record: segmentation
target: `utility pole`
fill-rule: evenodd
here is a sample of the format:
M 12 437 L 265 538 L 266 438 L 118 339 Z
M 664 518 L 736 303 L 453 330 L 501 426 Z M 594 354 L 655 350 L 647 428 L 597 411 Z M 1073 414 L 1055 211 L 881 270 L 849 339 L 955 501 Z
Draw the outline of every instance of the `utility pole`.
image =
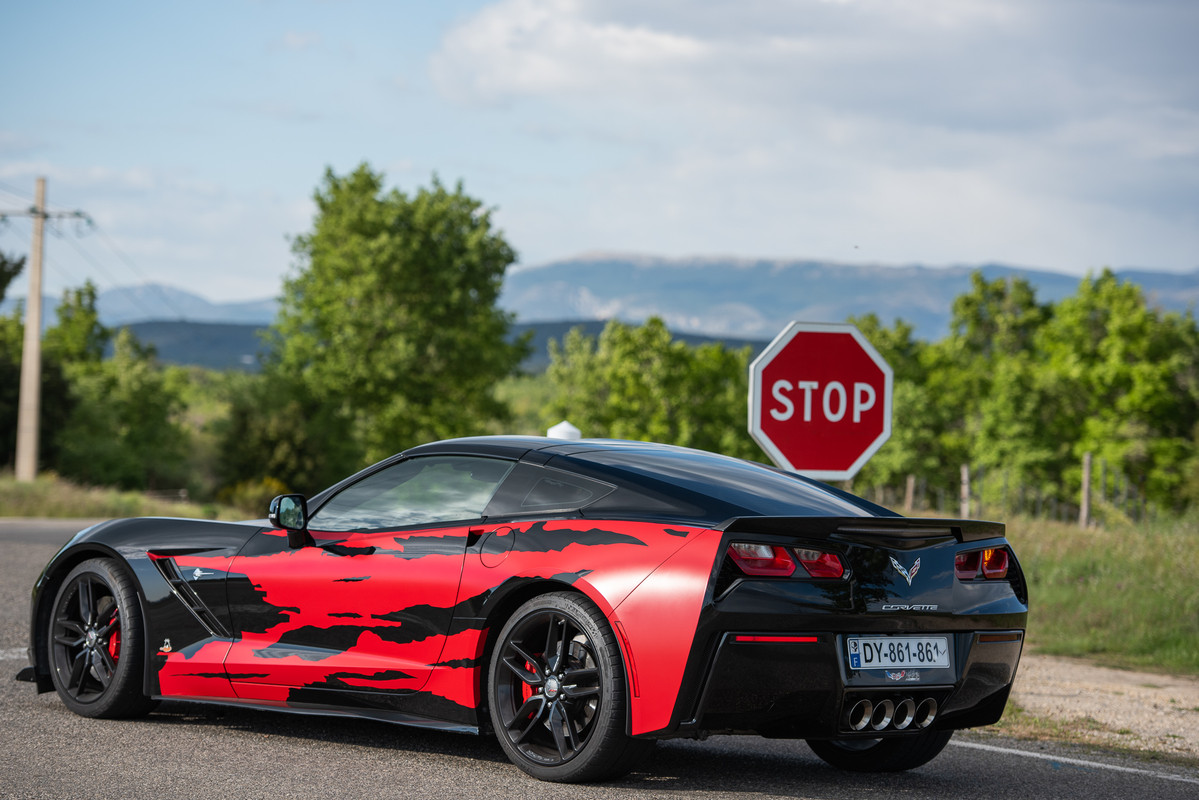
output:
M 30 261 L 29 289 L 27 293 L 25 326 L 20 379 L 16 455 L 16 478 L 18 482 L 33 482 L 37 472 L 40 407 L 42 289 L 42 265 L 45 210 L 45 178 L 38 177 L 36 185 L 35 204 L 31 211 L 33 218 L 33 236 Z
M 31 482 L 36 478 L 38 459 L 38 440 L 40 412 L 42 296 L 42 268 L 44 244 L 44 223 L 47 218 L 87 218 L 81 211 L 48 213 L 45 208 L 45 178 L 38 177 L 36 185 L 34 206 L 26 211 L 0 212 L 0 218 L 8 216 L 30 216 L 33 220 L 33 232 L 30 262 L 30 277 L 27 298 L 19 393 L 15 475 L 18 482 Z

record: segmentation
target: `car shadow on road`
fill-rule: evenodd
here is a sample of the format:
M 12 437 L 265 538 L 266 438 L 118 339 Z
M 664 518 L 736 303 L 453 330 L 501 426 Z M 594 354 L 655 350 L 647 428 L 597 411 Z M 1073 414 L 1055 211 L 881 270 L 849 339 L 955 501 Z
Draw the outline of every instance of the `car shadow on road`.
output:
M 180 701 L 165 701 L 152 714 L 139 721 L 155 725 L 204 725 L 258 734 L 333 744 L 460 756 L 493 762 L 506 763 L 507 758 L 493 737 L 465 735 L 432 729 L 425 729 L 342 715 L 317 715 L 310 712 L 297 713 Z
M 879 775 L 849 773 L 833 769 L 815 757 L 802 741 L 769 740 L 756 737 L 718 736 L 706 741 L 674 740 L 660 742 L 643 763 L 622 779 L 595 785 L 624 791 L 645 792 L 713 791 L 804 797 L 823 796 L 842 797 L 865 792 L 936 791 L 950 785 L 942 776 L 919 772 Z M 518 778 L 523 776 L 509 761 L 493 736 L 475 736 L 407 727 L 377 721 L 337 716 L 317 716 L 174 701 L 166 702 L 142 722 L 154 725 L 206 726 L 326 744 L 449 756 L 480 766 L 503 770 Z

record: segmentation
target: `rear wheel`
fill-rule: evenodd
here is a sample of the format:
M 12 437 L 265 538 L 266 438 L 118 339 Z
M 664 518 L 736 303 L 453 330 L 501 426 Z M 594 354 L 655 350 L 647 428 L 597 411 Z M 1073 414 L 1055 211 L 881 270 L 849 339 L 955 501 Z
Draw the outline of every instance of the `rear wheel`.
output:
M 568 593 L 555 593 L 539 596 L 522 605 L 502 628 L 491 660 L 488 685 L 489 712 L 502 748 L 519 768 L 539 779 L 561 782 L 583 782 L 615 777 L 628 771 L 654 746 L 652 741 L 635 740 L 625 735 L 626 713 L 625 681 L 621 656 L 611 629 L 599 609 L 585 597 Z
M 78 565 L 67 575 L 54 601 L 48 632 L 49 661 L 53 683 L 64 704 L 77 714 L 88 717 L 113 718 L 142 716 L 154 707 L 154 702 L 143 694 L 144 659 L 142 621 L 133 582 L 112 560 L 92 559 Z
M 953 731 L 926 731 L 921 733 L 901 737 L 868 739 L 808 740 L 808 744 L 815 754 L 834 767 L 854 772 L 892 772 L 908 770 L 921 766 L 936 757 L 944 748 L 952 736 Z

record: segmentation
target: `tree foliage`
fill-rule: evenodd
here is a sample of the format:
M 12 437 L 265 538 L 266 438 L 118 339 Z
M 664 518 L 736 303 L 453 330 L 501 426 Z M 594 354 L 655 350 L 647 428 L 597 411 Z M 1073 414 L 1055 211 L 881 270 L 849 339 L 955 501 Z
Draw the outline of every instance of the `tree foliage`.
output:
M 52 344 L 43 344 L 40 379 L 39 445 L 38 450 L 39 467 L 54 466 L 57 458 L 60 430 L 75 408 L 65 369 L 70 354 L 61 351 Z M 0 451 L 3 463 L 12 464 L 15 458 L 19 404 L 20 376 L 24 345 L 24 305 L 20 303 L 13 312 L 0 318 Z M 7 288 L 24 266 L 25 258 L 0 255 L 0 301 L 4 298 Z M 68 315 L 83 302 L 77 292 L 74 303 L 68 291 L 58 311 L 68 307 Z M 47 329 L 46 338 L 51 343 L 60 333 L 60 325 Z M 91 301 L 94 310 L 94 287 L 90 287 Z
M 561 346 L 552 341 L 548 374 L 556 395 L 546 413 L 547 425 L 567 418 L 587 436 L 659 441 L 761 460 L 762 454 L 746 431 L 749 348 L 733 351 L 716 344 L 693 347 L 675 340 L 660 319 L 652 318 L 640 327 L 614 321 L 608 323 L 598 338 L 584 335 L 578 328 L 571 331 Z
M 526 353 L 525 343 L 507 341 L 512 317 L 495 306 L 506 270 L 517 255 L 491 223 L 491 212 L 458 185 L 450 190 L 437 179 L 412 195 L 384 188 L 384 176 L 364 164 L 345 176 L 328 170 L 315 194 L 317 213 L 311 230 L 293 240 L 298 271 L 286 281 L 265 367 L 265 406 L 238 405 L 231 432 L 242 432 L 223 449 L 230 458 L 231 481 L 270 477 L 310 490 L 408 446 L 429 440 L 479 432 L 507 412 L 493 395 L 495 382 L 514 371 Z M 232 456 L 238 441 L 273 443 L 270 452 L 291 454 L 269 465 L 236 464 Z M 274 416 L 281 407 L 293 424 L 279 431 Z
M 855 488 L 902 485 L 908 474 L 946 490 L 956 490 L 962 463 L 976 474 L 1003 478 L 989 481 L 994 492 L 1004 485 L 1028 487 L 1047 497 L 1076 502 L 1080 486 L 1082 454 L 1089 452 L 1113 474 L 1119 473 L 1140 497 L 1171 511 L 1199 501 L 1199 331 L 1193 316 L 1165 313 L 1151 307 L 1140 289 L 1106 271 L 1082 280 L 1076 294 L 1055 304 L 1040 303 L 1031 284 L 1017 277 L 988 280 L 976 273 L 967 292 L 955 300 L 950 335 L 932 344 L 914 339 L 912 326 L 899 319 L 887 327 L 873 314 L 851 320 L 889 363 L 895 376 L 891 438 L 854 479 Z M 641 327 L 611 322 L 597 339 L 574 331 L 552 349 L 548 376 L 555 393 L 543 422 L 567 418 L 590 436 L 659 440 L 761 459 L 745 431 L 748 353 L 733 353 L 715 345 L 697 349 L 673 340 L 660 320 L 652 319 Z
M 13 280 L 20 274 L 24 267 L 26 260 L 24 256 L 10 256 L 0 251 L 0 300 L 4 300 L 8 288 Z
M 77 323 L 78 329 L 63 335 L 61 341 L 86 348 L 76 352 L 86 356 L 65 363 L 73 409 L 62 424 L 56 438 L 57 454 L 53 464 L 61 475 L 89 485 L 110 485 L 127 489 L 180 488 L 187 484 L 186 464 L 188 433 L 179 418 L 183 410 L 182 389 L 155 361 L 153 350 L 140 344 L 129 330 L 123 328 L 115 335 L 113 357 L 101 361 L 90 337 L 81 335 L 88 326 L 79 324 L 95 308 L 86 302 L 77 314 L 67 314 L 67 328 Z
M 907 351 L 887 345 L 896 333 L 862 328 L 891 362 L 897 373 L 893 436 L 862 474 L 867 484 L 893 483 L 902 468 L 948 488 L 955 484 L 958 465 L 966 464 L 1065 501 L 1079 496 L 1082 455 L 1088 452 L 1128 480 L 1140 496 L 1168 509 L 1178 509 L 1189 495 L 1199 447 L 1199 331 L 1193 316 L 1162 312 L 1151 307 L 1141 290 L 1107 270 L 1081 281 L 1077 293 L 1055 304 L 1039 304 L 1031 286 L 1019 278 L 990 281 L 975 273 L 970 290 L 955 301 L 951 333 L 946 339 Z
M 106 347 L 112 338 L 113 331 L 100 323 L 97 305 L 97 288 L 88 280 L 81 289 L 66 289 L 56 311 L 56 324 L 47 330 L 43 338 L 42 350 L 45 357 L 64 363 L 98 363 L 102 358 Z
M 140 345 L 129 331 L 123 330 L 116 337 L 114 357 L 106 361 L 102 357 L 114 333 L 99 322 L 96 287 L 89 280 L 82 288 L 66 290 L 56 310 L 57 322 L 45 331 L 42 345 L 39 465 L 84 483 L 138 489 L 160 486 L 182 487 L 186 481 L 185 464 L 187 433 L 177 420 L 182 407 L 180 387 L 168 381 L 154 359 L 153 351 Z M 18 391 L 23 345 L 23 309 L 19 307 L 13 314 L 0 320 L 0 444 L 7 459 L 15 454 Z M 4 258 L 0 266 L 0 300 L 10 278 L 8 266 L 16 261 Z

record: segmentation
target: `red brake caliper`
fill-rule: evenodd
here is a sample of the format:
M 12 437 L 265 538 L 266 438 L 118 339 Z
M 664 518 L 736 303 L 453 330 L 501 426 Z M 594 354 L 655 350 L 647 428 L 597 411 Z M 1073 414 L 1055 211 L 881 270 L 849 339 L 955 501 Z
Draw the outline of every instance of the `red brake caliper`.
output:
M 529 700 L 533 695 L 533 690 L 529 684 L 522 682 L 521 686 L 522 702 Z M 528 671 L 532 673 L 536 672 L 535 668 L 528 662 L 526 662 L 525 666 Z
M 115 663 L 118 660 L 120 651 L 121 637 L 120 627 L 118 626 L 113 629 L 108 642 L 107 649 L 110 656 Z M 117 619 L 117 613 L 114 613 L 112 618 L 109 624 L 115 624 Z

